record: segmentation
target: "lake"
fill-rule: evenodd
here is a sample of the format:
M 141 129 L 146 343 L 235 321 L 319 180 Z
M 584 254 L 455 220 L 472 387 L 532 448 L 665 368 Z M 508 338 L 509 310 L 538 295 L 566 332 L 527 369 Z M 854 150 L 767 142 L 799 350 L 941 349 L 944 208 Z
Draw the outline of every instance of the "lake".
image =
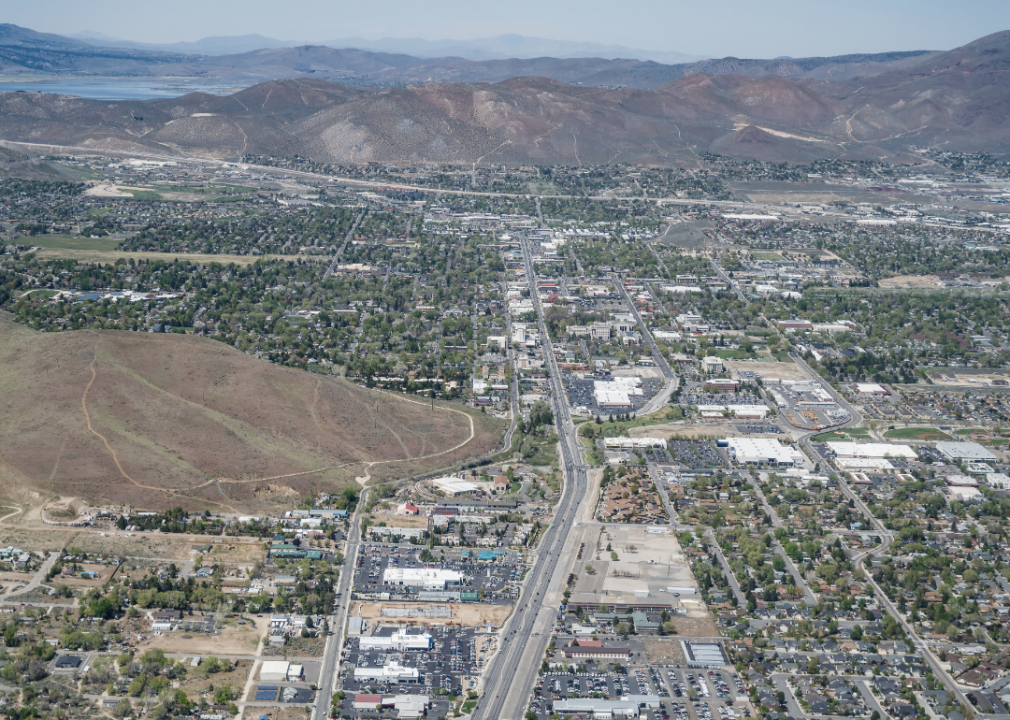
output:
M 192 92 L 204 92 L 219 95 L 232 94 L 246 86 L 194 85 L 179 83 L 175 84 L 155 79 L 141 81 L 81 80 L 64 80 L 49 82 L 32 82 L 28 83 L 10 82 L 0 82 L 0 92 L 39 92 L 72 95 L 89 99 L 108 100 L 124 100 L 131 99 L 140 100 L 177 97 Z

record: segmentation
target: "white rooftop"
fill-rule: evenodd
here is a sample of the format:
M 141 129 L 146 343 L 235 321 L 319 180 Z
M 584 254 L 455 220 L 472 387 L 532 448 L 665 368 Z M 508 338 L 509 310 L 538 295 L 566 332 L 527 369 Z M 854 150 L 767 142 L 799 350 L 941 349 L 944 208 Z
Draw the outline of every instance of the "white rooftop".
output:
M 918 459 L 917 453 L 908 445 L 904 445 L 884 443 L 860 443 L 844 442 L 827 442 L 826 444 L 838 457 L 876 458 L 893 457 L 914 460 Z

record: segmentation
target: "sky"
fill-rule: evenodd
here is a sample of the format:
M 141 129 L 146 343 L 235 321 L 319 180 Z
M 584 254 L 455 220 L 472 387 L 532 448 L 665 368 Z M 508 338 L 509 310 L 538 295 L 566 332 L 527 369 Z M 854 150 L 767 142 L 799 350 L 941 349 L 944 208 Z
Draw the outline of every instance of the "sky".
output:
M 197 40 L 204 37 L 256 33 L 281 40 L 318 41 L 347 37 L 469 40 L 509 33 L 556 39 L 593 42 L 714 57 L 730 56 L 755 58 L 821 56 L 855 53 L 927 49 L 946 50 L 1010 27 L 1010 2 L 1003 0 L 850 0 L 843 3 L 818 0 L 372 0 L 363 3 L 340 0 L 173 0 L 167 4 L 127 0 L 7 0 L 0 20 L 43 32 L 66 34 L 89 31 L 140 42 L 164 43 Z

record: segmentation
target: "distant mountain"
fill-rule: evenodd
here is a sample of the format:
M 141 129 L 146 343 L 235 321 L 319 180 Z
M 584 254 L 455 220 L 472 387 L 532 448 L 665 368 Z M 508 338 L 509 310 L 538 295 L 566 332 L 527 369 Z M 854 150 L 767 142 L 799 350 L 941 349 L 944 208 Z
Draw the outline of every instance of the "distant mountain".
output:
M 912 66 L 932 53 L 925 51 L 832 57 L 770 60 L 726 58 L 670 65 L 626 56 L 639 52 L 631 49 L 510 36 L 479 40 L 484 55 L 510 50 L 517 54 L 503 59 L 474 60 L 461 56 L 420 57 L 416 54 L 350 47 L 335 48 L 324 45 L 310 45 L 245 48 L 282 42 L 259 36 L 207 38 L 198 42 L 156 46 L 131 43 L 93 34 L 77 39 L 39 33 L 12 25 L 0 26 L 0 71 L 7 75 L 48 74 L 65 79 L 76 74 L 84 77 L 125 76 L 136 78 L 189 78 L 203 83 L 246 84 L 285 78 L 325 79 L 359 87 L 393 87 L 432 83 L 498 83 L 513 77 L 548 77 L 568 83 L 594 87 L 654 89 L 694 73 L 742 75 L 755 78 L 766 75 L 836 81 L 874 76 Z M 442 46 L 424 41 L 389 41 L 374 44 L 391 48 L 407 45 L 421 52 L 469 53 L 467 43 Z M 599 50 L 602 57 L 563 57 L 564 53 L 587 53 Z
M 199 54 L 212 56 L 238 54 L 264 49 L 320 45 L 332 48 L 352 48 L 390 54 L 405 54 L 427 59 L 452 57 L 478 61 L 490 59 L 567 58 L 639 59 L 669 64 L 694 62 L 705 57 L 670 51 L 660 51 L 637 49 L 618 45 L 545 39 L 511 34 L 471 40 L 427 40 L 419 38 L 387 38 L 376 40 L 353 37 L 316 42 L 286 41 L 254 34 L 238 36 L 208 37 L 197 41 L 162 44 L 141 43 L 112 37 L 96 32 L 81 32 L 70 36 L 92 45 L 164 52 Z
M 521 36 L 514 33 L 500 36 L 463 41 L 455 40 L 443 40 L 433 41 L 417 38 L 388 38 L 372 41 L 357 37 L 327 41 L 322 44 L 333 47 L 351 47 L 386 52 L 410 54 L 422 58 L 458 57 L 476 61 L 491 60 L 545 58 L 576 58 L 633 59 L 670 64 L 694 62 L 705 58 L 673 51 L 659 51 L 588 42 L 578 42 Z
M 475 61 L 453 58 L 423 59 L 411 55 L 311 46 L 266 49 L 215 57 L 96 47 L 0 26 L 0 66 L 21 57 L 24 69 L 44 60 L 54 76 L 85 67 L 110 74 L 130 67 L 138 74 L 252 80 L 261 77 L 287 78 L 255 85 L 228 97 L 196 93 L 166 100 L 107 102 L 38 93 L 0 93 L 0 135 L 1 139 L 140 152 L 236 157 L 244 153 L 299 154 L 330 162 L 599 164 L 629 162 L 657 165 L 693 164 L 702 153 L 794 163 L 820 158 L 888 158 L 895 162 L 916 162 L 916 147 L 939 146 L 954 150 L 983 150 L 1010 158 L 1010 31 L 997 33 L 951 51 L 767 60 L 726 58 L 679 65 L 627 60 L 545 58 Z

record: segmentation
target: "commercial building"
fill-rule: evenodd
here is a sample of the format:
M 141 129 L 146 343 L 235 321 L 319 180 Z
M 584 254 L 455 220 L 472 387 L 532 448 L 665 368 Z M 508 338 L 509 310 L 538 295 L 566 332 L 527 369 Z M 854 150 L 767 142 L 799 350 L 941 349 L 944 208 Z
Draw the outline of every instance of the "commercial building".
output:
M 423 528 L 409 528 L 390 526 L 368 526 L 368 533 L 371 537 L 380 538 L 399 537 L 403 539 L 419 539 L 427 536 L 427 529 Z
M 622 437 L 604 438 L 604 445 L 606 449 L 617 448 L 627 449 L 640 448 L 667 448 L 667 443 L 666 439 L 639 437 L 640 438 Z
M 885 396 L 890 395 L 890 392 L 882 385 L 874 383 L 856 383 L 854 387 L 857 393 L 871 395 Z
M 736 392 L 739 388 L 740 384 L 737 380 L 721 378 L 706 379 L 705 385 L 706 389 L 718 392 Z
M 884 443 L 829 442 L 828 442 L 827 447 L 838 457 L 863 458 L 884 458 L 888 457 L 899 458 L 914 461 L 918 460 L 918 455 L 910 446 Z
M 772 439 L 728 438 L 727 443 L 731 456 L 735 462 L 748 465 L 769 465 L 790 467 L 805 460 L 803 454 L 798 450 Z
M 715 643 L 705 643 L 691 642 L 682 640 L 681 644 L 684 656 L 689 667 L 700 668 L 711 668 L 725 666 L 729 663 L 721 646 Z
M 426 633 L 418 634 L 408 634 L 405 628 L 400 628 L 392 636 L 362 636 L 359 640 L 359 649 L 364 650 L 392 650 L 396 651 L 415 650 L 429 650 L 433 644 L 432 636 Z
M 985 461 L 993 461 L 997 459 L 996 456 L 980 444 L 972 442 L 936 442 L 936 448 L 948 458 L 952 460 Z
M 383 575 L 383 585 L 406 586 L 431 591 L 445 590 L 447 586 L 459 585 L 464 578 L 462 574 L 453 570 L 432 568 L 386 568 Z
M 264 661 L 261 667 L 260 678 L 260 682 L 284 682 L 297 680 L 302 676 L 303 669 L 301 665 L 293 665 L 285 661 Z
M 384 683 L 418 683 L 420 675 L 418 669 L 400 665 L 397 661 L 393 660 L 383 667 L 355 667 L 354 672 L 355 681 L 361 682 L 374 681 Z
M 554 702 L 553 707 L 555 712 L 561 713 L 586 715 L 590 714 L 595 718 L 601 719 L 612 718 L 632 718 L 639 717 L 639 705 L 630 701 L 583 698 L 573 698 L 571 699 L 561 699 Z
M 585 660 L 628 660 L 631 652 L 629 648 L 605 647 L 601 647 L 581 646 L 570 646 L 562 649 L 562 653 L 566 659 Z
M 721 358 L 713 356 L 709 356 L 702 359 L 702 369 L 707 374 L 713 374 L 723 372 L 725 368 L 724 364 Z

